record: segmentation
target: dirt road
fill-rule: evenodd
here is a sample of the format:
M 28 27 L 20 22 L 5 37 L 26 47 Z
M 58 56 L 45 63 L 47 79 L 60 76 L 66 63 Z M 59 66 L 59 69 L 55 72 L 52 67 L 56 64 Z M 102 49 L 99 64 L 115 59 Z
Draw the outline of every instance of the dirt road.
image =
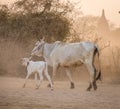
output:
M 33 80 L 29 80 L 27 85 L 26 88 L 22 88 L 23 83 L 24 79 L 16 78 L 10 78 L 0 77 L 0 109 L 120 109 L 120 85 L 116 84 L 111 84 L 99 83 L 98 86 L 98 90 L 96 91 L 87 92 L 86 89 L 88 85 L 87 81 L 86 83 L 84 83 L 76 82 L 76 88 L 72 90 L 70 89 L 69 88 L 69 82 L 55 82 L 55 87 L 54 91 L 49 91 L 51 90 L 46 87 L 48 82 L 44 81 L 39 90 L 36 90 L 35 87 L 35 83 Z

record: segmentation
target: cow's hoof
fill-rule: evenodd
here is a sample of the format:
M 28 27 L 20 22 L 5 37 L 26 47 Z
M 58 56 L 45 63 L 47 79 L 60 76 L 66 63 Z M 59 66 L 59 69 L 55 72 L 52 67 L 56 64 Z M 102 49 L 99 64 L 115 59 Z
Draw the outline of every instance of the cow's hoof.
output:
M 74 89 L 75 87 L 75 86 L 73 82 L 71 82 L 71 87 L 69 88 Z
M 51 88 L 51 92 L 52 91 L 55 89 Z
M 94 90 L 97 90 L 97 86 L 94 86 Z
M 88 89 L 87 87 L 87 91 L 90 91 L 92 88 L 92 84 L 90 82 Z
M 92 88 L 87 88 L 86 91 L 90 91 L 91 89 Z
M 34 89 L 38 90 L 39 88 L 39 86 L 35 86 L 37 87 Z
M 51 88 L 51 85 L 49 84 L 46 86 L 49 88 Z
M 70 89 L 74 89 L 76 87 L 70 87 Z
M 97 90 L 97 86 L 95 81 L 93 84 L 94 91 L 95 90 Z
M 21 87 L 24 88 L 25 88 L 25 84 Z

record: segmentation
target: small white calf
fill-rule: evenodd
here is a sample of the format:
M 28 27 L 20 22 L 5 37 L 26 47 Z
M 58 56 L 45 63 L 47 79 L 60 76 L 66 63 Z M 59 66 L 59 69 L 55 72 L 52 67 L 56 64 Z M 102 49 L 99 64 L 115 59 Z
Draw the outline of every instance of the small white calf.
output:
M 35 73 L 35 77 L 36 83 L 37 88 L 39 88 L 41 84 L 41 83 L 43 80 L 43 73 L 44 73 L 49 82 L 51 86 L 51 90 L 53 90 L 53 85 L 50 77 L 48 73 L 48 67 L 47 62 L 41 61 L 35 61 L 37 62 L 32 61 L 28 58 L 22 58 L 22 65 L 27 67 L 27 74 L 23 87 L 25 87 L 27 80 L 32 73 Z M 40 79 L 39 84 L 37 84 L 37 72 L 39 75 Z

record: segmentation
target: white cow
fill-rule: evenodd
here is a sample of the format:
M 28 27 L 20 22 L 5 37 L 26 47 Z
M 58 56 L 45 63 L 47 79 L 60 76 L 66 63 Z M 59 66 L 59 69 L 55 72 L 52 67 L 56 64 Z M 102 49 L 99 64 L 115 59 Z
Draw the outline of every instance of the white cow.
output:
M 41 61 L 37 61 L 35 62 L 30 60 L 30 58 L 22 58 L 22 65 L 27 67 L 27 74 L 23 87 L 25 87 L 27 80 L 32 73 L 35 73 L 36 85 L 37 87 L 36 88 L 38 89 L 40 85 L 43 80 L 43 73 L 44 73 L 50 84 L 51 88 L 52 91 L 53 89 L 53 85 L 50 77 L 48 73 L 48 67 L 47 62 Z M 40 80 L 38 86 L 37 83 L 37 72 L 39 74 Z
M 56 71 L 60 66 L 65 67 L 67 75 L 68 76 L 71 83 L 71 88 L 74 88 L 74 82 L 73 82 L 69 68 L 71 66 L 77 66 L 83 64 L 81 63 L 85 64 L 89 72 L 90 76 L 90 83 L 88 88 L 87 89 L 89 92 L 93 85 L 94 90 L 96 90 L 97 89 L 96 80 L 101 79 L 101 75 L 100 64 L 99 62 L 99 68 L 98 73 L 97 73 L 93 63 L 94 62 L 94 58 L 97 53 L 99 59 L 99 53 L 98 48 L 94 43 L 88 42 L 70 43 L 65 43 L 58 41 L 57 41 L 53 43 L 47 43 L 43 40 L 36 42 L 34 49 L 33 47 L 33 49 L 31 53 L 31 56 L 35 55 L 44 57 L 45 60 L 48 64 L 49 65 L 53 67 L 53 78 L 55 75 Z

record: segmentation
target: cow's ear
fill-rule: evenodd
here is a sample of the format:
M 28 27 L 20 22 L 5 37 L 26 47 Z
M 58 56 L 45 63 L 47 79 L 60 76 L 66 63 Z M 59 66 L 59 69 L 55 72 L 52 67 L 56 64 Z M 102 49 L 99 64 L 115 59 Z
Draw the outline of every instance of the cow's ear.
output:
M 43 36 L 43 39 L 42 37 L 41 42 L 44 41 L 45 41 L 45 36 Z
M 35 44 L 35 46 L 39 44 L 40 42 L 41 41 L 37 41 Z

